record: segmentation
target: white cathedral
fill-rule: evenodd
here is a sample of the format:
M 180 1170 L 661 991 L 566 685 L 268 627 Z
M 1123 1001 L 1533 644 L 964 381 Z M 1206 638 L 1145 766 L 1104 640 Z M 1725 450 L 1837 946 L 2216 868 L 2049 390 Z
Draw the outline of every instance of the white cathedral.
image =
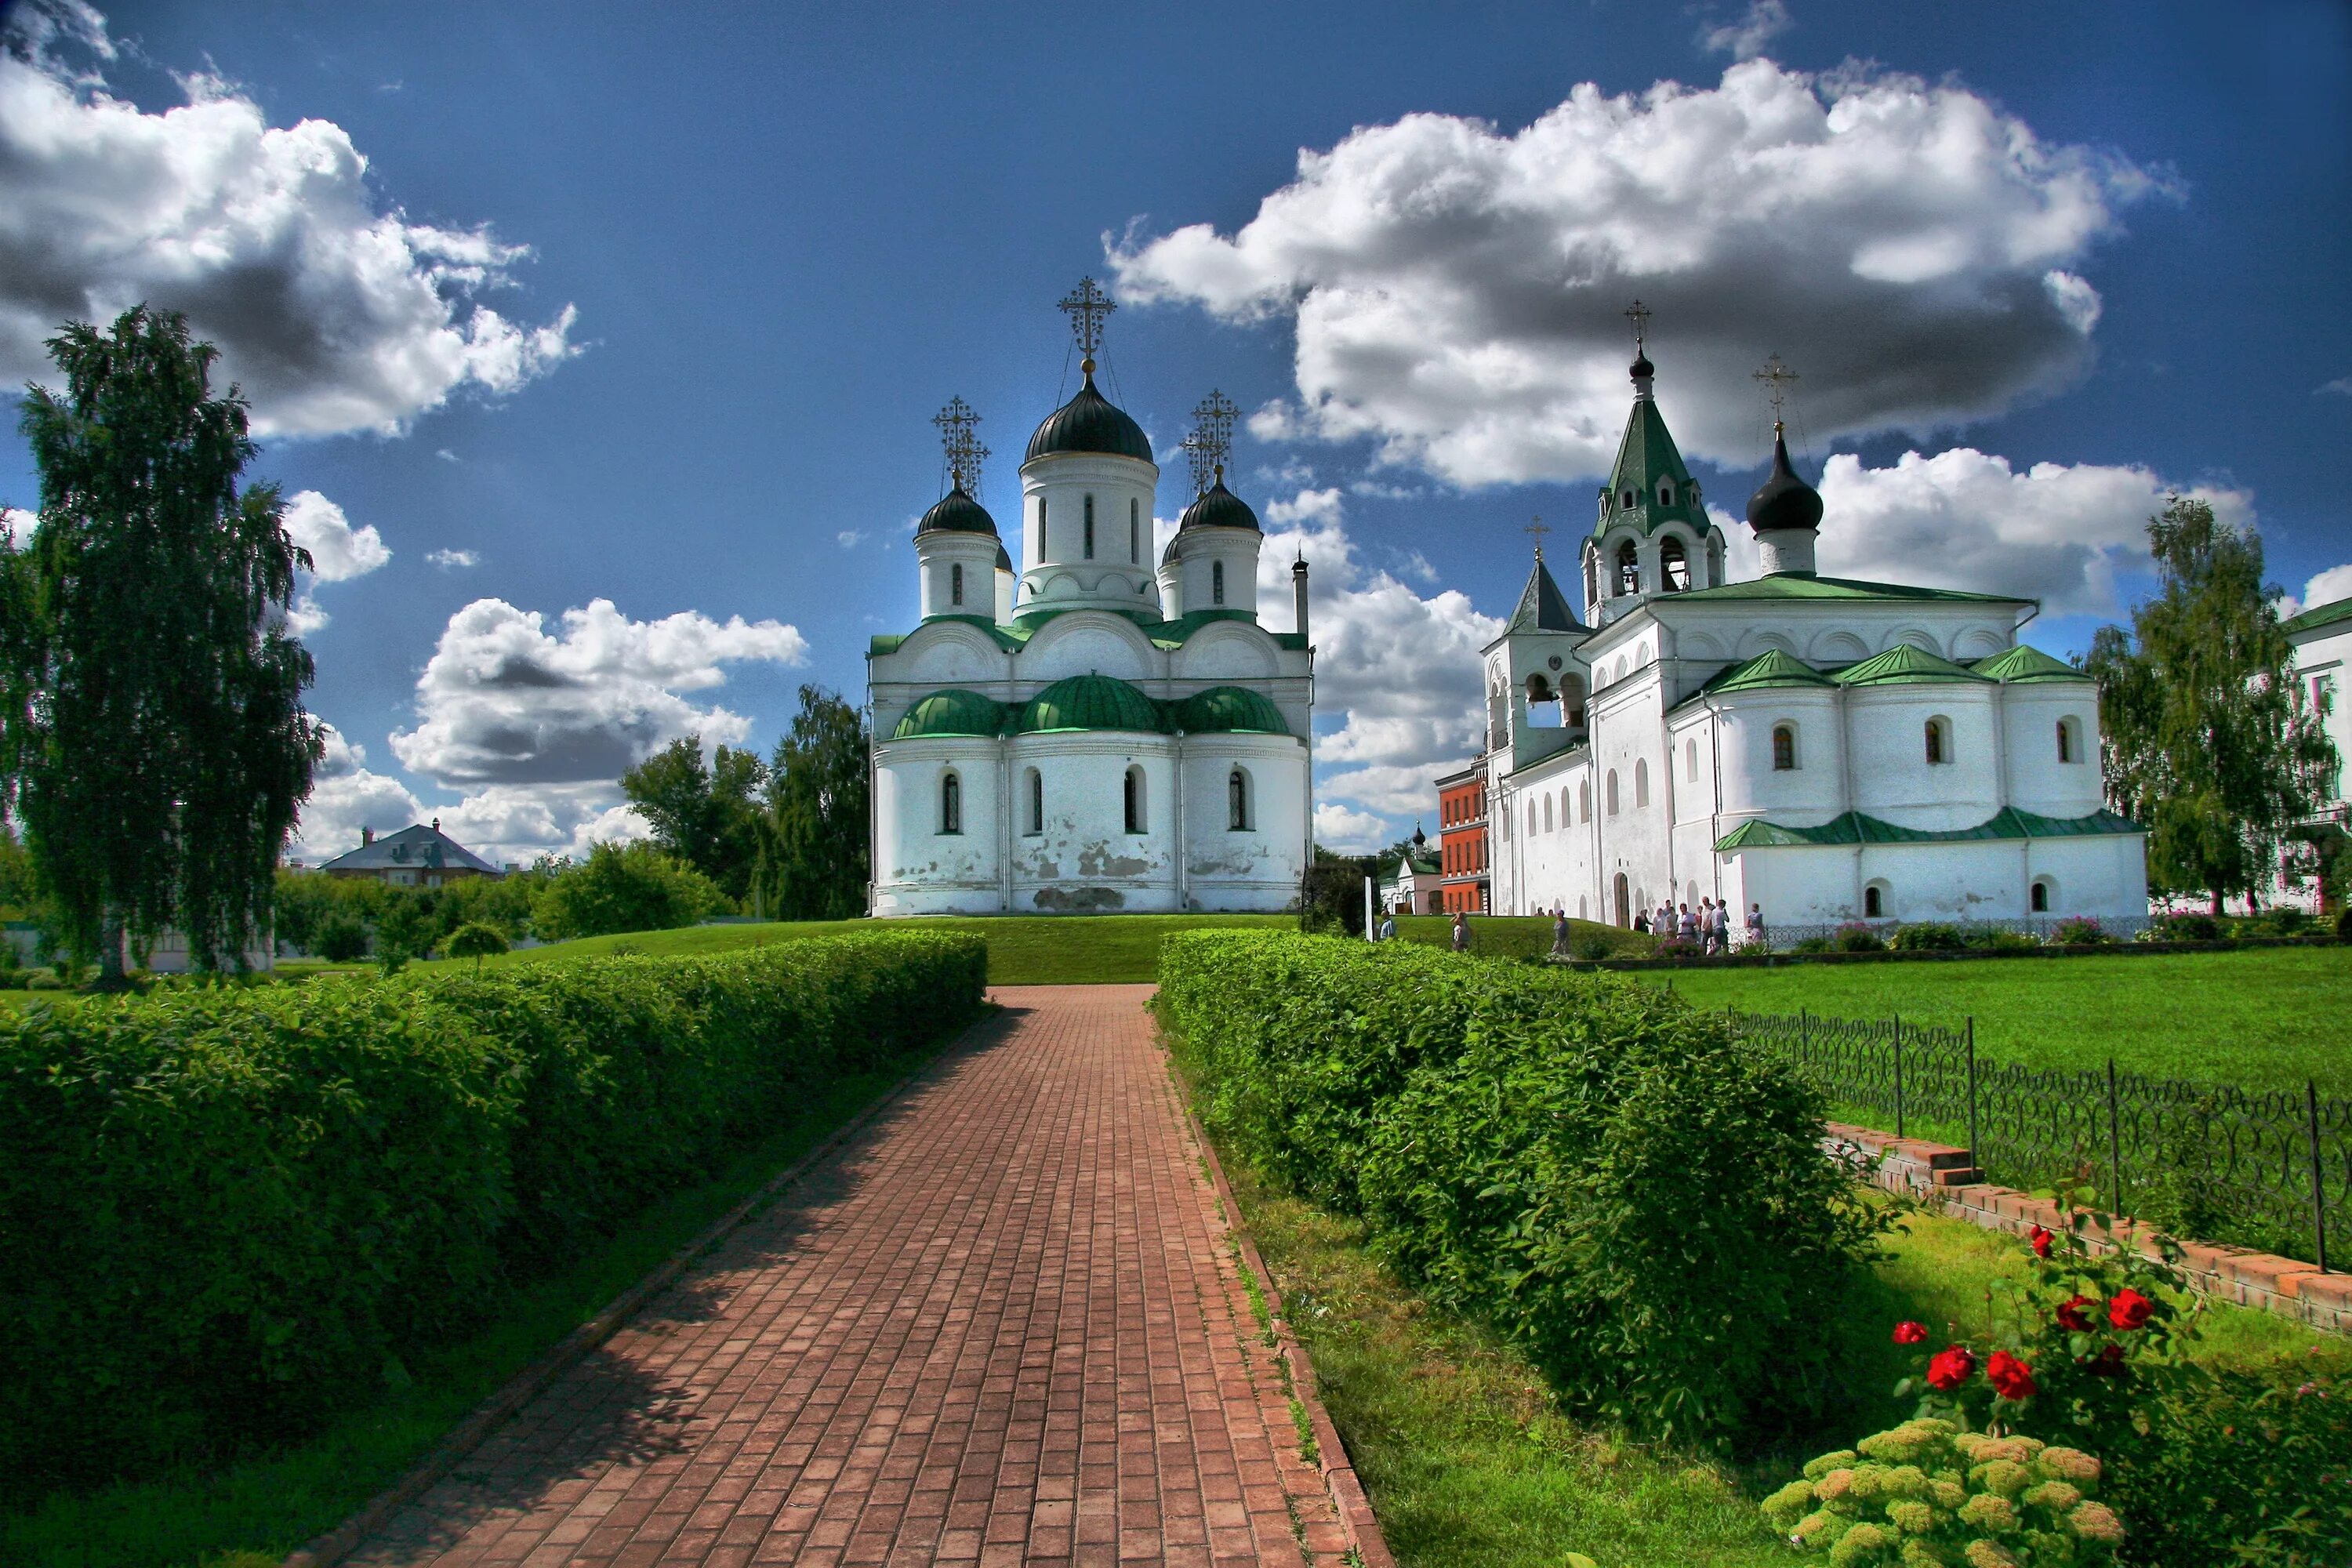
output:
M 1540 556 L 1505 632 L 1484 650 L 1493 913 L 1554 910 L 1623 926 L 1638 912 L 1712 897 L 1741 912 L 1760 904 L 1769 930 L 1853 921 L 2031 921 L 2076 915 L 2126 919 L 2147 915 L 2144 830 L 2104 808 L 2095 685 L 2078 670 L 2017 641 L 2039 605 L 2024 597 L 1836 579 L 1814 571 L 1822 499 L 1793 472 L 1777 420 L 1772 472 L 1747 506 L 1764 572 L 1756 581 L 1727 581 L 1724 541 L 1680 457 L 1653 394 L 1654 365 L 1636 349 L 1632 411 L 1581 560 L 1583 621 L 1577 619 Z
M 1312 667 L 1304 561 L 1293 564 L 1294 627 L 1277 632 L 1260 625 L 1257 595 L 1262 531 L 1255 512 L 1224 486 L 1221 465 L 1234 410 L 1213 394 L 1188 448 L 1197 491 L 1156 566 L 1150 558 L 1159 471 L 1145 431 L 1097 389 L 1095 352 L 1110 303 L 1088 279 L 1066 300 L 1084 355 L 1078 393 L 1035 428 L 1020 468 L 1023 550 L 1017 570 L 976 494 L 981 447 L 961 399 L 941 415 L 951 487 L 915 530 L 922 621 L 910 634 L 873 638 L 867 662 L 872 721 L 873 914 L 1278 910 L 1296 900 L 1310 850 Z

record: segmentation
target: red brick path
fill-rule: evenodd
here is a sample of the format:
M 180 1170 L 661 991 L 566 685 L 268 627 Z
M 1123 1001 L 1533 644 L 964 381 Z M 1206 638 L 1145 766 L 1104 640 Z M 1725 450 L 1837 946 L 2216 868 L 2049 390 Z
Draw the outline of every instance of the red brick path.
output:
M 1339 1563 L 1345 1544 L 1318 1470 L 1301 1462 L 1287 1396 L 1244 1293 L 1225 1226 L 1142 1007 L 1149 986 L 1003 988 L 1008 1014 L 935 1067 L 878 1120 L 548 1389 L 349 1560 L 361 1564 L 683 1564 L 950 1563 Z

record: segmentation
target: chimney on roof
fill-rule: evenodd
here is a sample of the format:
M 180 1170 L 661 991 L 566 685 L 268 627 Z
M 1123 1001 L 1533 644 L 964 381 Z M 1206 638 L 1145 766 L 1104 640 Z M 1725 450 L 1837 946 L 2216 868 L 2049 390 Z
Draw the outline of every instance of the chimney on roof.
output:
M 373 844 L 374 837 L 372 827 L 363 826 L 362 830 L 362 847 L 366 847 Z
M 436 833 L 439 832 L 441 826 L 441 820 L 437 817 L 434 817 L 431 822 L 432 828 Z

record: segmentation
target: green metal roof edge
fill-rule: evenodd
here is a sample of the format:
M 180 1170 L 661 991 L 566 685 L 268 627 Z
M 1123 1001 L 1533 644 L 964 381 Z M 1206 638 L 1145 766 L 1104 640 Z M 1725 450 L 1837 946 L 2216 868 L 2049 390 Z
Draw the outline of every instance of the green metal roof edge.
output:
M 2026 597 L 1873 583 L 1809 574 L 1780 574 L 1747 581 L 1687 591 L 1667 596 L 1673 601 L 1796 598 L 1841 599 L 1854 598 L 1909 601 L 2005 604 L 2030 604 L 2037 602 Z
M 2282 625 L 2282 630 L 2292 633 L 2312 630 L 2352 618 L 2352 596 L 2307 608 Z
M 1968 668 L 1983 676 L 2007 683 L 2028 683 L 2059 681 L 2092 681 L 2094 677 L 2029 645 L 2020 644 L 1999 654 L 1968 662 Z
M 2053 818 L 2006 806 L 1985 822 L 1970 828 L 1942 830 L 1907 828 L 1852 810 L 1820 825 L 1795 828 L 1752 818 L 1718 840 L 1714 847 L 1718 854 L 1751 847 L 1979 841 L 2006 841 L 2145 833 L 2145 827 L 2104 808 L 2083 818 Z
M 1122 610 L 1105 611 L 1133 622 L 1159 647 L 1181 647 L 1206 626 L 1231 620 L 1258 626 L 1253 612 L 1234 607 L 1220 607 L 1192 612 L 1173 620 L 1150 617 L 1140 612 Z M 1050 621 L 1085 607 L 1074 606 L 1023 612 L 1011 626 L 1001 625 L 986 617 L 968 615 L 940 615 L 924 618 L 921 626 L 948 620 L 962 621 L 988 631 L 1009 651 L 1019 649 Z M 876 634 L 869 638 L 869 657 L 895 652 L 912 634 Z M 1296 632 L 1278 632 L 1258 626 L 1285 649 L 1302 651 L 1310 647 L 1307 637 Z
M 1840 686 L 1854 686 L 1969 681 L 1993 684 L 1995 679 L 1910 644 L 1897 644 L 1878 654 L 1836 671 L 1832 678 Z
M 1699 694 L 1782 687 L 1834 687 L 1835 679 L 1783 650 L 1773 648 L 1717 673 L 1700 687 Z

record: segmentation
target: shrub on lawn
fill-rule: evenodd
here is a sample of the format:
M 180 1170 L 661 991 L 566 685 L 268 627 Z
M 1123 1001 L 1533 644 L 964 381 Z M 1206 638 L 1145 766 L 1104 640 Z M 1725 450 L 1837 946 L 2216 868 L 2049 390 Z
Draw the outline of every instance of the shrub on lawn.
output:
M 1978 952 L 2015 952 L 2038 948 L 2041 944 L 2030 934 L 1996 927 L 1972 929 L 1966 936 L 1965 945 L 1969 950 Z
M 484 973 L 163 992 L 142 1000 L 0 1018 L 0 1486 L 13 1489 L 144 1468 L 292 1429 L 400 1374 L 399 1357 L 473 1321 L 504 1283 L 537 1271 L 775 1126 L 840 1077 L 940 1035 L 971 1016 L 983 986 L 985 946 L 971 937 L 907 931 L 814 939 L 706 958 L 556 962 Z
M 1162 950 L 1160 1014 L 1199 1089 L 1203 1119 L 1262 1169 L 1309 1198 L 1365 1217 L 1378 1251 L 1438 1301 L 1484 1316 L 1524 1340 L 1572 1405 L 1614 1417 L 1637 1433 L 1701 1441 L 1762 1437 L 1820 1413 L 1836 1384 L 1832 1348 L 1820 1333 L 1881 1226 L 1843 1168 L 1821 1150 L 1822 1102 L 1788 1067 L 1659 988 L 1603 974 L 1470 963 L 1438 952 L 1249 932 L 1213 931 L 1171 937 Z
M 1904 925 L 1896 931 L 1891 945 L 1897 951 L 1962 951 L 1968 946 L 1967 934 L 1957 925 L 1935 922 Z
M 2183 911 L 2165 916 L 2156 929 L 2161 940 L 2179 942 L 2208 942 L 2219 940 L 2222 934 L 2221 925 L 2211 914 L 2200 911 Z
M 2112 942 L 2113 937 L 2095 917 L 2076 916 L 2061 921 L 2053 931 L 2049 940 L 2055 945 L 2094 945 Z
M 1874 952 L 1885 951 L 1885 943 L 1876 928 L 1863 922 L 1850 922 L 1840 927 L 1832 939 L 1832 951 L 1847 952 Z

